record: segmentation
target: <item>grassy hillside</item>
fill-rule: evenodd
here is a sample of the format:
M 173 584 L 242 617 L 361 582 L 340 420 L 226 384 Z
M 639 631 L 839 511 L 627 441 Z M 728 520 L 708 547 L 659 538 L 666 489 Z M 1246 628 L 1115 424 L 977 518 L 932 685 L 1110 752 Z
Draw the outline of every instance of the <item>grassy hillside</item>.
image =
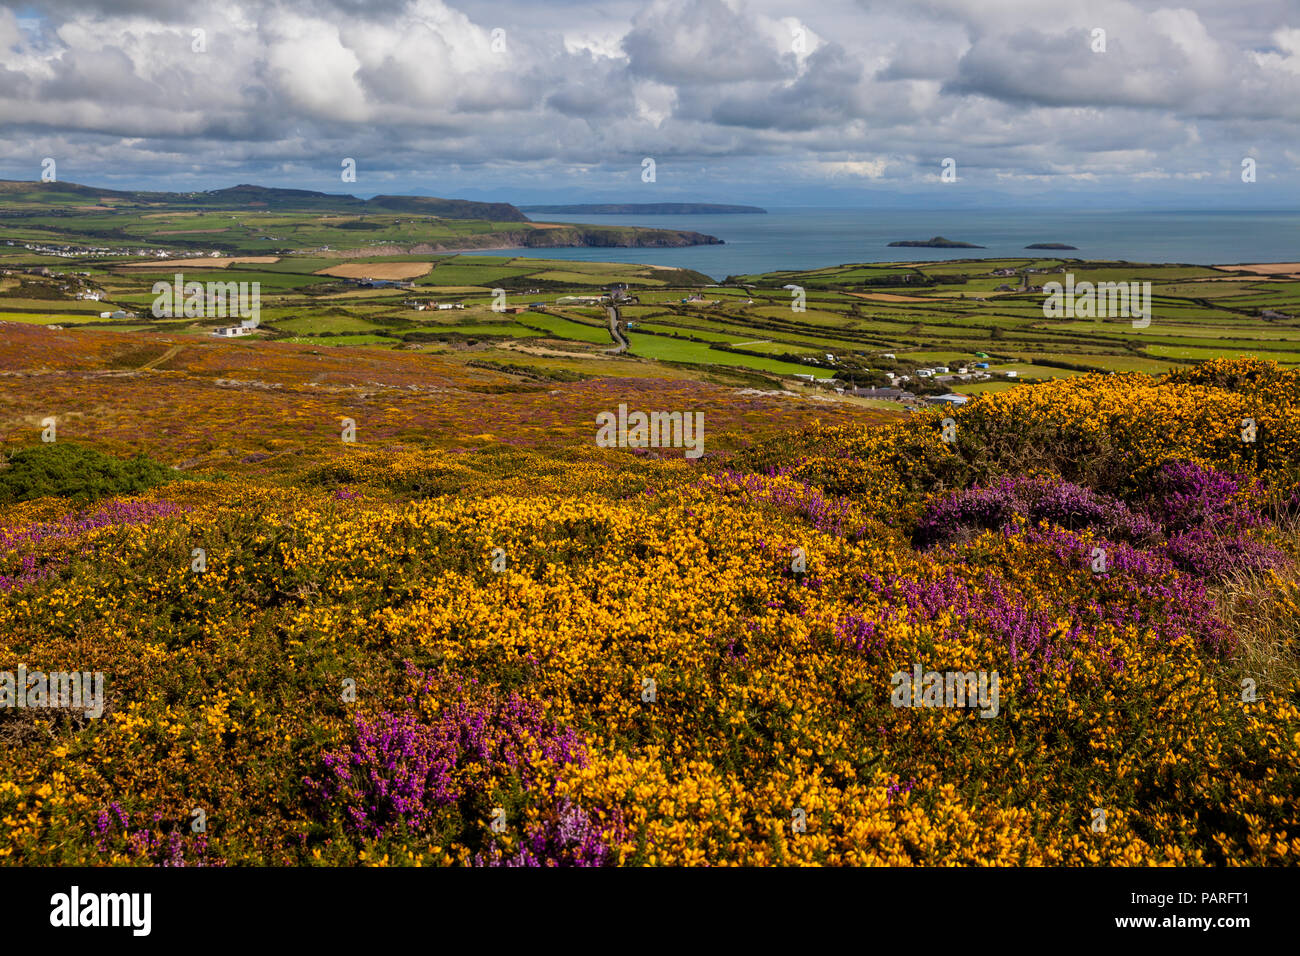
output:
M 628 227 L 533 224 L 513 205 L 413 196 L 377 196 L 368 200 L 311 191 L 244 185 L 205 192 L 177 193 L 102 190 L 77 184 L 0 181 L 0 230 L 8 240 L 33 247 L 35 251 L 78 249 L 200 251 L 215 250 L 232 254 L 281 253 L 313 249 L 429 252 L 478 248 L 580 246 L 680 246 L 721 241 L 689 231 Z

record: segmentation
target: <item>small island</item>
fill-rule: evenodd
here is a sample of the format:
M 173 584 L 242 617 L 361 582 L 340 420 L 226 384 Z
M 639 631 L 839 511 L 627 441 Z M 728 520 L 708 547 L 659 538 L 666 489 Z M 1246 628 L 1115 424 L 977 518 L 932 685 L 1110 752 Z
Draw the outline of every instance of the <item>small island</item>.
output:
M 908 240 L 889 242 L 888 247 L 948 248 L 964 248 L 981 249 L 986 247 L 970 243 L 950 240 L 940 236 L 936 236 L 928 240 Z
M 1028 245 L 1023 248 L 1033 250 L 1077 250 L 1078 247 L 1063 243 L 1048 242 L 1050 243 L 1037 243 Z
M 527 213 L 591 215 L 684 215 L 707 214 L 766 214 L 767 210 L 756 206 L 700 203 L 629 203 L 623 204 L 530 205 L 518 207 Z

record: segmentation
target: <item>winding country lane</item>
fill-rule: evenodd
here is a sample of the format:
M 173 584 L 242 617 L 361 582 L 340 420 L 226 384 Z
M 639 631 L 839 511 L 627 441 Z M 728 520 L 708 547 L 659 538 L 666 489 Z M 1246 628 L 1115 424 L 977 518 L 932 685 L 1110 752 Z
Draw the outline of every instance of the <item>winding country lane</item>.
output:
M 616 344 L 615 348 L 606 351 L 612 354 L 620 354 L 626 352 L 630 346 L 630 342 L 619 326 L 621 316 L 617 306 L 612 304 L 607 307 L 610 333 Z

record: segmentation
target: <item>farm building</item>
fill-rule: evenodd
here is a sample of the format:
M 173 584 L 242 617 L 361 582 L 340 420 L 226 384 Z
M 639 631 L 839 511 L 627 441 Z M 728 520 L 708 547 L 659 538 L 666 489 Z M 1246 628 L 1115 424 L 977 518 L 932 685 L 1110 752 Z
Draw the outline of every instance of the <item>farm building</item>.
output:
M 894 387 L 875 387 L 873 388 L 854 388 L 851 393 L 858 397 L 887 400 L 899 401 L 916 398 L 912 392 Z

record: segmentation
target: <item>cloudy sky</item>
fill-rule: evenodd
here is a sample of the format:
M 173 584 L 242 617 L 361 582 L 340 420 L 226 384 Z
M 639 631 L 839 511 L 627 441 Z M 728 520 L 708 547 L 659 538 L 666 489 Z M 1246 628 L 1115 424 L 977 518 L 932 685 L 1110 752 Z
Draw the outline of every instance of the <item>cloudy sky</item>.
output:
M 1179 208 L 1300 208 L 1300 0 L 606 0 L 600 3 L 526 0 L 157 0 L 0 2 L 0 179 L 38 179 L 43 157 L 54 157 L 60 180 L 130 188 L 205 189 L 251 182 L 367 195 L 400 192 L 512 201 L 734 201 L 773 205 L 1164 205 Z M 356 160 L 356 183 L 341 181 L 343 158 Z M 1242 162 L 1254 159 L 1256 182 L 1242 183 Z M 942 179 L 944 159 L 955 161 L 956 183 Z M 655 160 L 655 182 L 643 182 L 644 159 Z

